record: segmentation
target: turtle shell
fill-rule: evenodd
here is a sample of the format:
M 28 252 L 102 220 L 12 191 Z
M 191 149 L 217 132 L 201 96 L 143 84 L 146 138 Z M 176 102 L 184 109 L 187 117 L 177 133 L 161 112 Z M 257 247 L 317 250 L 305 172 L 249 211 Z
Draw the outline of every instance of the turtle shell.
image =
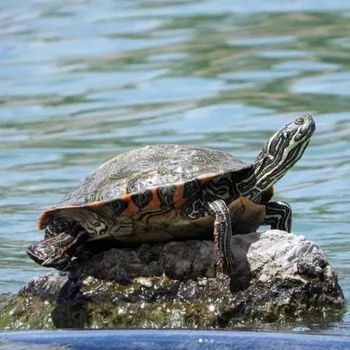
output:
M 215 176 L 233 172 L 251 169 L 252 166 L 246 164 L 237 158 L 223 152 L 210 149 L 173 145 L 155 145 L 153 146 L 147 146 L 121 154 L 101 165 L 96 171 L 81 182 L 66 196 L 60 204 L 60 206 L 72 205 L 88 205 L 93 202 L 108 201 L 113 200 L 127 194 L 139 193 L 154 187 L 179 184 L 197 179 L 209 179 Z
M 248 165 L 235 157 L 217 150 L 175 145 L 153 145 L 144 147 L 121 154 L 104 163 L 94 172 L 83 180 L 65 196 L 57 206 L 44 212 L 38 221 L 41 229 L 46 216 L 61 208 L 99 206 L 117 199 L 131 200 L 137 194 L 141 194 L 151 189 L 179 186 L 178 187 L 198 181 L 209 181 L 215 177 L 237 172 L 239 177 L 249 176 L 253 170 L 251 165 Z M 176 195 L 174 201 L 176 202 Z
M 103 164 L 93 173 L 78 184 L 57 206 L 43 212 L 38 221 L 38 229 L 45 229 L 45 236 L 43 240 L 28 247 L 27 252 L 32 259 L 42 265 L 55 267 L 59 269 L 68 267 L 73 256 L 79 259 L 85 259 L 90 253 L 116 246 L 118 247 L 176 240 L 199 239 L 213 239 L 213 226 L 217 216 L 213 214 L 208 203 L 220 199 L 226 203 L 231 218 L 232 230 L 235 234 L 253 232 L 265 221 L 265 206 L 263 202 L 268 201 L 272 195 L 272 191 L 268 191 L 260 199 L 261 203 L 254 203 L 249 198 L 249 189 L 255 185 L 254 166 L 246 164 L 231 155 L 216 150 L 176 145 L 156 145 L 148 146 L 121 154 Z M 240 196 L 241 185 L 248 189 L 247 198 Z
M 41 215 L 38 222 L 39 229 L 46 229 L 45 239 L 66 230 L 67 224 L 72 231 L 72 221 L 83 227 L 89 234 L 89 239 L 113 238 L 119 241 L 133 243 L 166 241 L 174 239 L 203 238 L 211 236 L 214 218 L 206 211 L 201 194 L 204 187 L 212 185 L 212 195 L 214 199 L 221 198 L 229 205 L 239 197 L 235 184 L 231 185 L 233 177 L 236 184 L 251 176 L 254 170 L 252 165 L 248 165 L 237 158 L 217 150 L 176 145 L 154 145 L 141 148 L 121 154 L 103 164 L 93 173 L 82 181 L 55 207 L 45 211 Z M 245 202 L 246 215 L 242 215 L 241 222 L 237 227 L 236 234 L 254 231 L 263 222 L 264 207 L 251 202 Z M 231 207 L 233 216 L 237 204 Z

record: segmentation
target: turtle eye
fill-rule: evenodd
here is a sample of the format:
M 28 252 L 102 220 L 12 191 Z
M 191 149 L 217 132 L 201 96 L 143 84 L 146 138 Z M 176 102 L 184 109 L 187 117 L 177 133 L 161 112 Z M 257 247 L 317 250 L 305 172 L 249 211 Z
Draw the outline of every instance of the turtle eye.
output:
M 302 125 L 304 122 L 304 118 L 300 117 L 298 117 L 295 121 L 294 123 L 297 125 Z

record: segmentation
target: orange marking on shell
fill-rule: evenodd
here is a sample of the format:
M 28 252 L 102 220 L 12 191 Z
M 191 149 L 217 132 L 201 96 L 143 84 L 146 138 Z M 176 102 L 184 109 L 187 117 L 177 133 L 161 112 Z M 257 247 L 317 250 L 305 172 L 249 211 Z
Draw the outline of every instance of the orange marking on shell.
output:
M 145 208 L 146 209 L 156 209 L 160 207 L 160 201 L 158 196 L 157 187 L 154 187 L 149 189 L 150 192 L 151 190 L 152 195 L 152 199 Z
M 97 202 L 92 202 L 87 205 L 83 205 L 86 207 L 90 207 L 94 209 L 97 208 L 99 208 L 106 204 L 106 201 L 95 201 Z
M 44 211 L 46 212 L 42 212 L 39 217 L 37 223 L 37 227 L 39 230 L 43 230 L 47 225 L 49 220 L 48 215 L 49 217 L 48 211 Z
M 184 185 L 183 183 L 176 185 L 176 191 L 174 195 L 173 201 L 176 208 L 180 208 L 186 201 L 188 199 L 184 198 Z
M 207 183 L 211 181 L 214 177 L 218 176 L 218 174 L 205 174 L 207 175 L 202 175 L 197 178 L 203 183 Z
M 126 209 L 121 213 L 121 216 L 125 216 L 129 217 L 135 214 L 140 210 L 138 206 L 132 201 L 128 201 L 128 205 Z
M 131 194 L 129 193 L 127 193 L 120 196 L 121 201 L 122 200 L 127 202 L 131 201 Z
M 62 210 L 66 210 L 78 208 L 98 208 L 104 205 L 106 203 L 111 201 L 109 200 L 107 201 L 97 201 L 86 204 L 78 205 L 66 205 L 62 207 L 53 208 L 46 210 L 41 213 L 37 222 L 37 228 L 41 230 L 45 228 L 49 223 L 49 222 L 55 214 L 56 213 Z
M 139 207 L 132 201 L 132 195 L 128 193 L 121 196 L 120 199 L 126 202 L 127 202 L 128 206 L 126 208 L 121 214 L 121 216 L 124 216 L 129 217 L 138 212 L 139 211 Z
M 37 226 L 39 230 L 43 230 L 49 223 L 52 218 L 55 214 L 57 212 L 63 208 L 53 208 L 42 212 L 39 217 L 38 221 L 37 222 Z

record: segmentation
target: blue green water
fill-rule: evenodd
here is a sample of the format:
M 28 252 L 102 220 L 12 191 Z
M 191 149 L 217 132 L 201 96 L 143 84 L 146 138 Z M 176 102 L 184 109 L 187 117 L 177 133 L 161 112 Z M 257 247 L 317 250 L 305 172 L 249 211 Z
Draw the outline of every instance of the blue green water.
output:
M 160 1 L 64 0 L 13 0 L 0 3 L 0 291 L 15 291 L 31 278 L 47 272 L 25 256 L 25 247 L 43 236 L 36 229 L 36 220 L 41 210 L 55 204 L 79 180 L 115 154 L 146 144 L 159 143 L 195 144 L 231 152 L 249 162 L 254 160 L 262 145 L 277 128 L 305 112 L 312 113 L 317 124 L 317 130 L 303 158 L 276 186 L 278 198 L 290 202 L 294 210 L 293 231 L 317 242 L 326 253 L 337 272 L 346 298 L 350 302 L 350 191 L 349 186 L 350 156 L 350 3 L 346 0 L 245 1 L 215 0 L 190 1 L 180 0 Z M 348 332 L 350 315 L 346 314 L 343 321 L 329 326 L 330 333 Z

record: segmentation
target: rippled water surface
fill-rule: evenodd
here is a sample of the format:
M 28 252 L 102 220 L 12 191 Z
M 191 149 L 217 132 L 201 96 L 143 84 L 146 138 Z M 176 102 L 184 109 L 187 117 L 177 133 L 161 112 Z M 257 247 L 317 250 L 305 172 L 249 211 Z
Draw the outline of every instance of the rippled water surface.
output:
M 291 203 L 295 212 L 293 231 L 317 242 L 327 254 L 337 273 L 346 298 L 350 302 L 350 221 L 349 216 L 350 120 L 350 4 L 347 0 L 243 1 L 220 0 L 184 1 L 178 0 L 162 1 L 62 0 L 58 1 L 32 0 L 0 1 L 0 291 L 15 291 L 32 277 L 47 272 L 26 257 L 24 250 L 29 243 L 42 237 L 34 225 L 41 210 L 54 204 L 80 179 L 115 154 L 146 144 L 157 143 L 197 144 L 231 152 L 249 162 L 254 160 L 262 145 L 276 129 L 302 113 L 311 113 L 316 120 L 317 130 L 303 158 L 277 185 L 277 197 Z M 342 322 L 328 326 L 335 333 L 349 330 L 350 316 L 346 315 Z

